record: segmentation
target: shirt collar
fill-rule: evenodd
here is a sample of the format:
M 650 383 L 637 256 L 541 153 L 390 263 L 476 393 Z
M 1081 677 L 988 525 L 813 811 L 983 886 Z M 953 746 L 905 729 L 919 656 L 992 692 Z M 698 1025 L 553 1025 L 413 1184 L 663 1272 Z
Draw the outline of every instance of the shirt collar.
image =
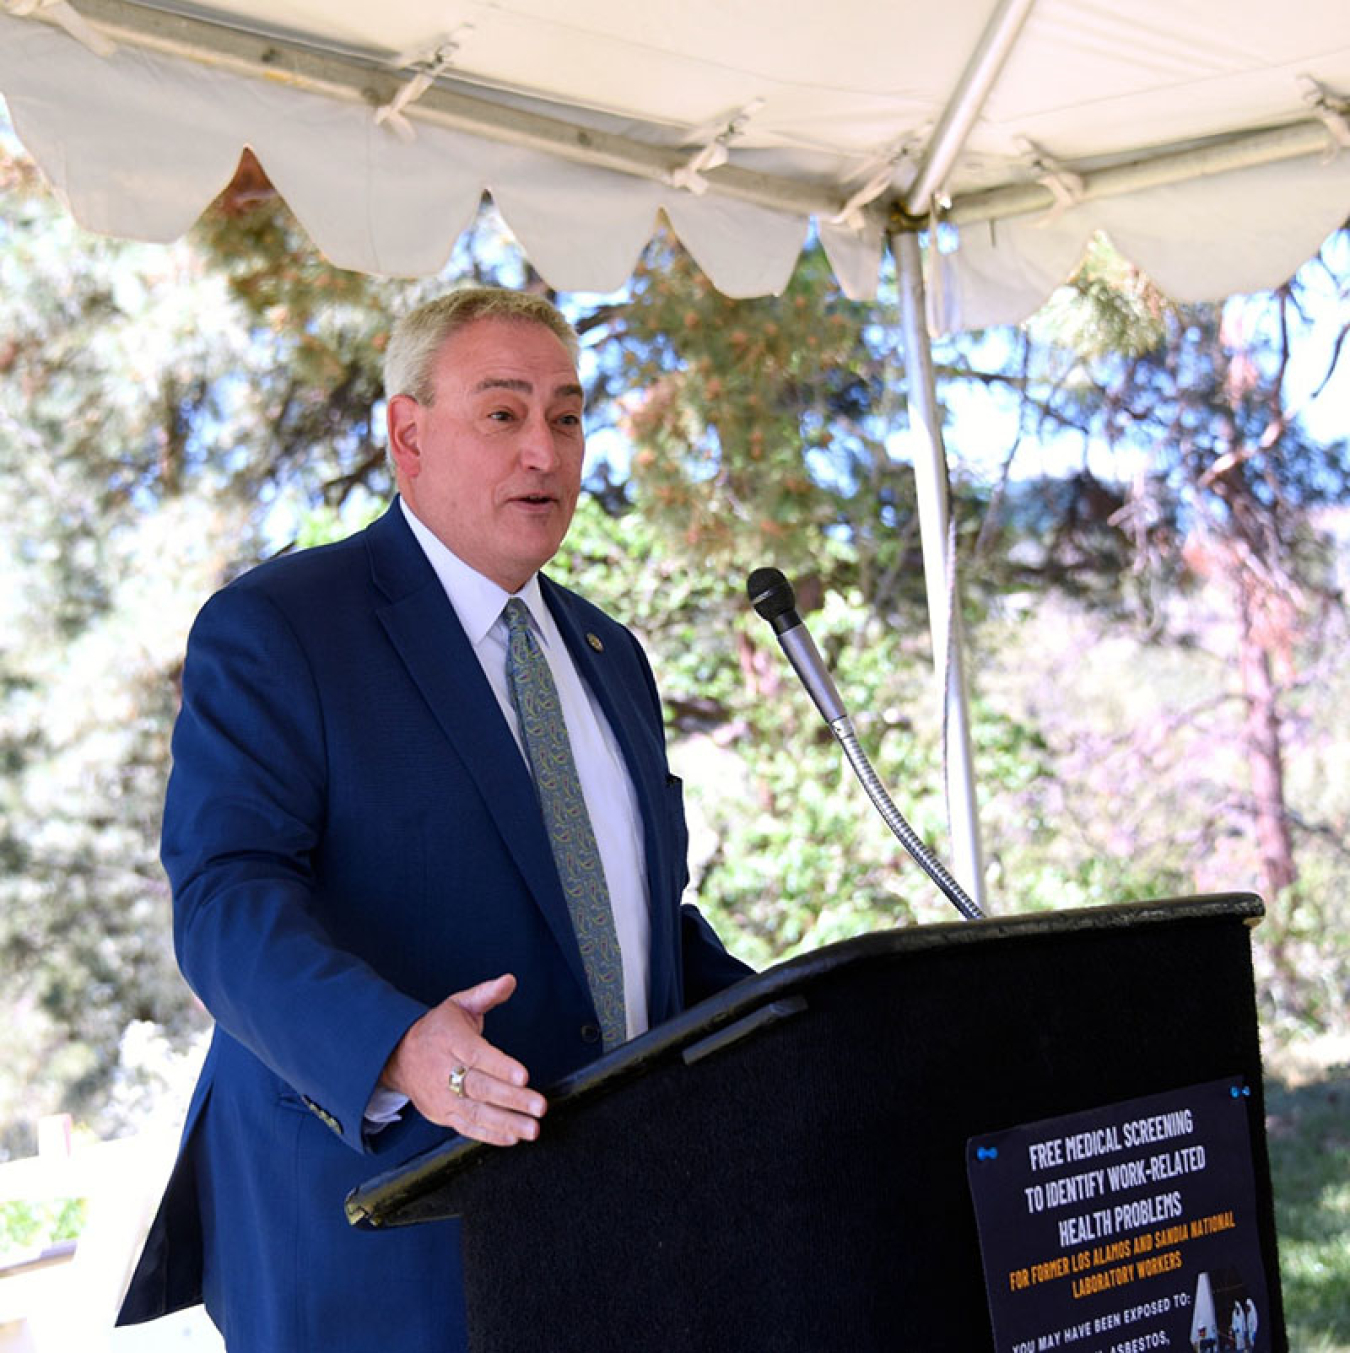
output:
M 500 619 L 503 608 L 512 595 L 520 597 L 526 604 L 535 622 L 535 628 L 547 641 L 553 629 L 545 620 L 547 613 L 537 572 L 513 595 L 463 561 L 419 519 L 401 495 L 399 503 L 408 524 L 436 574 L 471 644 L 476 648 Z

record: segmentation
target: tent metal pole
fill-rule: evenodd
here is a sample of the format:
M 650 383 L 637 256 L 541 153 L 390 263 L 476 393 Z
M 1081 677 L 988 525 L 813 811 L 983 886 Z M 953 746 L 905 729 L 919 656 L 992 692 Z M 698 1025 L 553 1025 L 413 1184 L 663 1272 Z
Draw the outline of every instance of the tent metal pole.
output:
M 962 654 L 960 609 L 956 602 L 955 559 L 949 556 L 949 511 L 947 472 L 930 338 L 927 326 L 921 251 L 917 233 L 901 232 L 889 238 L 897 261 L 908 402 L 926 591 L 935 668 L 941 683 L 946 735 L 944 751 L 949 828 L 952 842 L 953 872 L 981 909 L 985 903 L 985 881 L 971 746 L 968 703 Z
M 939 190 L 965 144 L 971 129 L 1014 46 L 1034 0 L 1000 0 L 967 64 L 955 90 L 931 136 L 915 180 L 905 192 L 903 206 L 908 215 L 921 217 L 927 213 L 932 195 Z

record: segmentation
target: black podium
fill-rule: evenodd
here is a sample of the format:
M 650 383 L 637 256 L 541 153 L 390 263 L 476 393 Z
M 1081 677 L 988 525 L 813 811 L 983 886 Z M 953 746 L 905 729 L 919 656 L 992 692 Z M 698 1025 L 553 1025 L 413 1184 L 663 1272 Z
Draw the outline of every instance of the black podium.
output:
M 794 959 L 741 983 L 552 1088 L 541 1140 L 502 1152 L 458 1139 L 356 1189 L 346 1203 L 352 1224 L 379 1227 L 461 1216 L 472 1345 L 477 1353 L 757 1352 L 848 1353 L 899 1349 L 930 1353 L 978 1353 L 1005 1347 L 986 1294 L 984 1257 L 972 1199 L 972 1143 L 988 1134 L 1219 1081 L 1231 1082 L 1250 1142 L 1249 1216 L 1265 1288 L 1258 1350 L 1285 1350 L 1249 938 L 1263 907 L 1252 895 L 1227 895 L 1019 916 L 877 933 Z M 1186 1239 L 1160 1224 L 1150 1229 L 1179 1270 L 1165 1289 L 1180 1303 L 1206 1296 L 1186 1269 Z M 1085 1353 L 1107 1350 L 1131 1335 L 1129 1328 L 1078 1343 Z M 1070 1247 L 1085 1267 L 1109 1251 L 1086 1244 Z M 1087 1318 L 1106 1299 L 1093 1292 L 1071 1305 Z M 1140 1298 L 1164 1291 L 1138 1268 Z M 1056 1290 L 1078 1297 L 1081 1279 L 1065 1277 Z M 997 1296 L 1009 1275 L 991 1274 Z

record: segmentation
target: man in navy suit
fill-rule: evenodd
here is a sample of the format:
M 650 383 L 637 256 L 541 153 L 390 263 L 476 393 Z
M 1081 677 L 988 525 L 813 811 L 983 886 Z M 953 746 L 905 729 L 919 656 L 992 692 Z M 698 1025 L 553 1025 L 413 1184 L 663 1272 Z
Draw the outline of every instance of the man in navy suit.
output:
M 629 1038 L 745 975 L 694 909 L 681 906 L 688 843 L 679 781 L 668 771 L 659 698 L 646 659 L 631 632 L 538 572 L 563 543 L 579 493 L 584 439 L 574 331 L 547 302 L 515 293 L 476 288 L 440 298 L 399 322 L 387 350 L 388 440 L 400 497 L 380 520 L 350 539 L 264 564 L 217 593 L 201 611 L 189 640 L 162 835 L 180 967 L 218 1024 L 191 1106 L 178 1160 L 119 1318 L 130 1324 L 203 1300 L 232 1351 L 459 1350 L 465 1343 L 456 1222 L 441 1222 L 371 1234 L 346 1225 L 342 1199 L 357 1184 L 457 1132 L 506 1147 L 548 1131 L 540 1086 L 601 1056 L 606 1046 L 507 685 L 505 602 L 519 596 L 555 681 L 604 873 L 622 965 L 622 1020 Z

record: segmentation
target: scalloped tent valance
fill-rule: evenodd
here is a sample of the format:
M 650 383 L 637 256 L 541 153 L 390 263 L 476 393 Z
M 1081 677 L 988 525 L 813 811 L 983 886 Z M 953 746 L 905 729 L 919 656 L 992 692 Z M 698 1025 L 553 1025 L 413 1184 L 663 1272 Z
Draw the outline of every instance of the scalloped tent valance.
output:
M 567 0 L 385 0 L 223 0 L 208 6 L 97 0 L 7 0 L 0 22 L 0 84 L 17 132 L 80 222 L 97 231 L 156 241 L 179 236 L 230 179 L 247 145 L 317 243 L 339 266 L 417 276 L 439 270 L 486 189 L 542 275 L 562 291 L 618 289 L 663 211 L 716 286 L 734 296 L 782 290 L 814 220 L 845 290 L 859 299 L 873 295 L 887 232 L 915 229 L 936 208 L 954 227 L 937 294 L 951 328 L 1020 320 L 1069 274 L 1098 228 L 1178 300 L 1212 297 L 1281 283 L 1350 212 L 1350 8 L 1343 1 L 1139 0 L 1113 7 L 1086 0 L 951 0 L 937 7 L 908 0 Z

